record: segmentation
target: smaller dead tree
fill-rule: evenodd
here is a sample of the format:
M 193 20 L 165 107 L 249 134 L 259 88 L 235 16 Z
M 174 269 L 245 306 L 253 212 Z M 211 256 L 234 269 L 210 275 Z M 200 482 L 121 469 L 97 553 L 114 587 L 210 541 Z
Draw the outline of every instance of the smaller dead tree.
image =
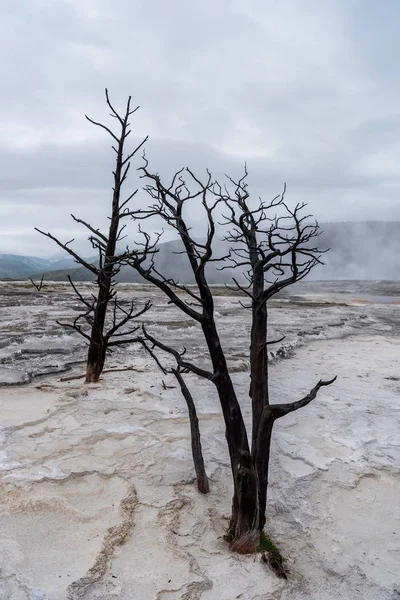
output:
M 37 283 L 30 278 L 29 280 L 31 283 L 36 289 L 39 293 L 42 289 L 44 284 L 44 274 L 43 274 L 39 283 Z
M 171 373 L 175 376 L 187 405 L 190 423 L 192 455 L 195 469 L 198 489 L 201 493 L 206 494 L 210 491 L 208 479 L 205 468 L 202 450 L 200 430 L 196 407 L 191 393 L 182 375 L 190 371 L 190 364 L 184 360 L 186 349 L 180 352 L 171 347 L 164 344 L 149 334 L 143 326 L 144 337 L 142 344 L 155 361 L 164 374 Z M 173 356 L 177 366 L 169 369 L 162 365 L 158 357 L 154 352 L 155 347 Z M 145 342 L 150 342 L 151 346 Z
M 133 302 L 126 304 L 118 300 L 115 279 L 121 268 L 132 255 L 128 248 L 123 253 L 118 253 L 117 245 L 126 236 L 122 235 L 127 224 L 121 224 L 123 219 L 130 215 L 128 204 L 138 191 L 137 189 L 122 200 L 122 189 L 130 170 L 131 160 L 149 138 L 145 138 L 131 151 L 125 153 L 126 140 L 131 133 L 129 119 L 140 107 L 131 109 L 131 97 L 129 97 L 123 114 L 119 114 L 111 103 L 106 89 L 106 102 L 111 112 L 110 116 L 115 119 L 120 130 L 116 133 L 105 125 L 85 116 L 89 122 L 105 130 L 115 142 L 112 148 L 116 154 L 115 168 L 113 172 L 114 180 L 110 221 L 108 232 L 104 233 L 83 220 L 71 215 L 75 222 L 85 227 L 90 232 L 89 239 L 93 249 L 98 252 L 98 262 L 94 265 L 83 258 L 70 247 L 73 239 L 64 243 L 51 234 L 35 228 L 38 232 L 54 241 L 80 264 L 93 274 L 97 288 L 97 295 L 92 294 L 89 298 L 83 296 L 69 276 L 69 281 L 77 297 L 84 307 L 84 312 L 78 315 L 72 324 L 59 323 L 76 331 L 88 341 L 88 351 L 85 383 L 97 383 L 104 366 L 107 351 L 111 351 L 113 347 L 134 341 L 130 336 L 137 331 L 137 327 L 130 328 L 129 323 L 139 317 L 150 308 L 150 303 L 146 303 L 139 311 Z M 107 317 L 110 325 L 107 330 Z

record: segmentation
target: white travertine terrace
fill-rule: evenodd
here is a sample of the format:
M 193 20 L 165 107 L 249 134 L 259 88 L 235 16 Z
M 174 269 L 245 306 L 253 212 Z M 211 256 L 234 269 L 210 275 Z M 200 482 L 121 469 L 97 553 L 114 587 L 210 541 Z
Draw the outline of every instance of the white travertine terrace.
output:
M 368 290 L 340 294 L 316 283 L 299 291 L 297 297 L 271 302 L 271 337 L 288 336 L 278 347 L 271 346 L 271 395 L 274 402 L 292 401 L 310 389 L 320 377 L 339 375 L 336 384 L 323 390 L 311 405 L 279 421 L 274 431 L 267 528 L 287 560 L 289 582 L 277 579 L 256 557 L 231 555 L 222 537 L 230 510 L 232 488 L 223 423 L 214 389 L 208 383 L 187 377 L 198 406 L 207 472 L 210 478 L 211 494 L 202 497 L 195 489 L 186 406 L 177 388 L 163 389 L 163 376 L 140 348 L 129 347 L 110 358 L 107 367 L 133 366 L 135 370 L 104 374 L 101 384 L 85 386 L 80 379 L 59 380 L 83 372 L 84 349 L 79 339 L 64 334 L 53 321 L 73 315 L 75 299 L 66 286 L 56 284 L 44 294 L 28 293 L 24 284 L 0 284 L 0 378 L 32 379 L 30 384 L 0 386 L 0 600 L 234 600 L 357 600 L 393 600 L 400 597 L 400 475 L 400 348 L 398 306 L 395 302 L 368 302 Z M 217 298 L 218 319 L 245 413 L 249 417 L 247 343 L 248 313 L 237 305 L 238 298 L 222 291 Z M 186 344 L 191 357 L 201 360 L 204 355 L 200 333 L 152 290 L 154 308 L 148 329 L 179 345 Z M 148 297 L 146 287 L 125 285 L 122 294 Z

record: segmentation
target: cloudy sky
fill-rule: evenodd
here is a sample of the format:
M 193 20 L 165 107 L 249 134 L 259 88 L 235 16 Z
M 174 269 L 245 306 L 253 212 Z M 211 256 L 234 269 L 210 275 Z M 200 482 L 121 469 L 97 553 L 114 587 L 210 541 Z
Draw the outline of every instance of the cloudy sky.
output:
M 85 121 L 84 114 L 107 123 L 104 89 L 107 85 L 114 104 L 122 109 L 129 93 L 141 108 L 132 119 L 132 139 L 150 135 L 146 153 L 154 170 L 167 174 L 185 164 L 200 173 L 207 165 L 215 173 L 240 174 L 243 163 L 247 161 L 253 191 L 267 198 L 276 195 L 286 180 L 290 202 L 305 200 L 320 221 L 367 220 L 400 220 L 400 70 L 399 0 L 103 0 L 3 0 L 0 27 L 2 90 L 0 97 L 0 252 L 46 256 L 58 250 L 33 230 L 34 225 L 49 230 L 66 241 L 75 235 L 79 249 L 85 236 L 68 217 L 71 212 L 98 225 L 104 224 L 109 204 L 113 154 L 106 134 Z

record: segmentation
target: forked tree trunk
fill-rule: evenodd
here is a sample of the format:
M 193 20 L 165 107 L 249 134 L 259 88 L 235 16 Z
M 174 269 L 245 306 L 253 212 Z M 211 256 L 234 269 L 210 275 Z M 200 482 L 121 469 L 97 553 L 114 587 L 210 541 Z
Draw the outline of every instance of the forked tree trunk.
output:
M 257 548 L 266 520 L 266 511 L 268 484 L 268 476 L 271 438 L 274 421 L 271 410 L 266 409 L 262 416 L 259 429 L 260 433 L 251 462 L 249 469 L 251 476 L 246 480 L 239 480 L 242 487 L 242 495 L 241 502 L 237 501 L 240 496 L 235 492 L 232 508 L 232 516 L 229 531 L 229 537 L 231 541 L 231 549 L 243 553 L 251 553 Z M 247 524 L 243 528 L 243 522 Z
M 229 448 L 234 485 L 234 495 L 232 503 L 232 514 L 227 535 L 232 550 L 242 553 L 253 553 L 259 544 L 260 536 L 265 524 L 265 516 L 267 497 L 270 444 L 274 419 L 268 403 L 268 374 L 266 337 L 267 333 L 267 311 L 264 303 L 253 303 L 253 314 L 251 356 L 251 389 L 253 421 L 252 447 L 250 451 L 246 429 L 226 361 L 215 326 L 207 326 L 203 324 L 203 329 L 216 375 L 213 380 L 220 399 L 226 426 L 226 437 Z
M 236 473 L 232 464 L 232 469 L 235 487 L 235 491 L 232 506 L 232 515 L 229 527 L 228 537 L 231 543 L 231 549 L 241 553 L 251 553 L 257 548 L 266 520 L 266 512 L 270 447 L 273 425 L 275 420 L 270 410 L 266 408 L 261 417 L 258 438 L 255 444 L 254 451 L 247 461 L 242 461 L 241 468 Z M 227 439 L 229 444 L 229 434 L 227 429 Z M 243 474 L 243 467 L 246 472 Z
M 330 385 L 335 379 L 324 381 L 320 380 L 307 396 L 296 402 L 269 405 L 268 392 L 267 331 L 267 301 L 283 288 L 303 279 L 320 261 L 321 250 L 310 246 L 309 241 L 319 235 L 318 224 L 307 224 L 308 216 L 300 217 L 298 213 L 305 207 L 299 203 L 292 211 L 285 203 L 285 190 L 268 204 L 260 200 L 258 208 L 251 210 L 247 204 L 249 194 L 246 181 L 247 173 L 237 182 L 228 177 L 234 188 L 233 194 L 217 182 L 213 183 L 209 170 L 207 183 L 203 184 L 188 168 L 187 172 L 199 188 L 193 195 L 186 186 L 181 170 L 175 173 L 171 184 L 165 188 L 157 174 L 149 173 L 147 160 L 142 170 L 143 176 L 151 183 L 145 188 L 155 202 L 141 217 L 159 216 L 176 229 L 180 235 L 196 281 L 198 292 L 194 293 L 178 283 L 164 277 L 151 267 L 147 271 L 142 267 L 142 258 L 133 265 L 145 279 L 159 287 L 175 305 L 201 325 L 213 367 L 211 371 L 206 371 L 188 363 L 187 369 L 213 382 L 217 390 L 225 423 L 234 487 L 231 518 L 227 537 L 233 550 L 244 553 L 251 553 L 257 548 L 265 521 L 271 436 L 275 420 L 306 405 L 314 399 L 321 386 Z M 242 267 L 250 284 L 243 286 L 233 278 L 237 290 L 244 292 L 252 301 L 252 322 L 250 350 L 251 374 L 250 394 L 252 403 L 252 432 L 250 449 L 246 428 L 213 317 L 214 313 L 213 297 L 205 276 L 205 267 L 214 259 L 212 246 L 215 230 L 213 211 L 221 201 L 227 208 L 226 224 L 233 225 L 225 239 L 233 244 L 228 255 L 235 267 Z M 202 245 L 193 239 L 182 215 L 184 202 L 200 196 L 207 216 L 208 226 L 206 241 Z M 194 309 L 175 293 L 174 289 L 183 289 L 196 300 L 200 310 Z M 270 218 L 267 213 L 270 209 L 279 214 L 278 208 L 284 208 L 287 214 Z M 207 203 L 207 192 L 213 196 L 213 202 Z M 148 249 L 150 236 L 148 234 L 145 248 Z
M 259 544 L 259 520 L 258 478 L 252 461 L 245 424 L 230 375 L 226 361 L 214 323 L 203 322 L 202 326 L 212 362 L 215 375 L 213 381 L 216 387 L 223 413 L 226 429 L 226 436 L 229 452 L 234 485 L 234 495 L 232 503 L 232 514 L 227 537 L 231 544 L 232 550 L 243 553 L 253 552 Z

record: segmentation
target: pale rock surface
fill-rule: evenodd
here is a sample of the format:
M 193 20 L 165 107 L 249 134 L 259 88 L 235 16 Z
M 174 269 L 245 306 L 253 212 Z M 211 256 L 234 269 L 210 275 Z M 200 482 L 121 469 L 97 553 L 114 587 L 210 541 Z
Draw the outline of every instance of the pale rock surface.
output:
M 272 402 L 292 401 L 307 393 L 319 378 L 338 374 L 337 383 L 322 390 L 313 404 L 277 422 L 273 437 L 267 529 L 287 560 L 289 582 L 278 579 L 256 557 L 230 554 L 223 537 L 230 511 L 232 487 L 223 422 L 213 386 L 188 376 L 198 406 L 207 472 L 210 478 L 211 494 L 202 497 L 195 489 L 186 405 L 175 387 L 164 389 L 162 379 L 174 387 L 174 379 L 162 376 L 150 359 L 136 348 L 128 348 L 109 361 L 111 367 L 121 361 L 137 370 L 105 374 L 100 384 L 85 386 L 81 380 L 60 381 L 60 375 L 47 375 L 25 385 L 0 388 L 0 600 L 315 600 L 395 600 L 400 598 L 400 476 L 400 341 L 397 335 L 397 306 L 359 303 L 352 299 L 348 306 L 322 305 L 329 298 L 320 294 L 307 305 L 283 300 L 271 309 L 271 326 L 289 337 L 281 346 L 285 360 L 273 360 L 270 369 Z M 245 334 L 249 315 L 237 307 L 237 298 L 221 296 L 217 304 L 222 331 L 246 418 L 250 417 Z M 189 348 L 191 355 L 200 359 L 204 352 L 198 330 L 180 321 L 179 313 L 165 314 L 162 297 L 156 295 L 153 331 Z M 35 357 L 22 362 L 25 370 L 42 371 Z M 5 368 L 13 367 L 12 349 L 5 344 Z M 74 352 L 67 361 L 76 361 L 80 341 L 70 337 Z M 50 322 L 35 337 L 49 335 Z M 48 315 L 63 308 L 49 303 Z M 66 316 L 71 299 L 64 290 Z M 57 348 L 56 340 L 45 339 L 50 348 Z

